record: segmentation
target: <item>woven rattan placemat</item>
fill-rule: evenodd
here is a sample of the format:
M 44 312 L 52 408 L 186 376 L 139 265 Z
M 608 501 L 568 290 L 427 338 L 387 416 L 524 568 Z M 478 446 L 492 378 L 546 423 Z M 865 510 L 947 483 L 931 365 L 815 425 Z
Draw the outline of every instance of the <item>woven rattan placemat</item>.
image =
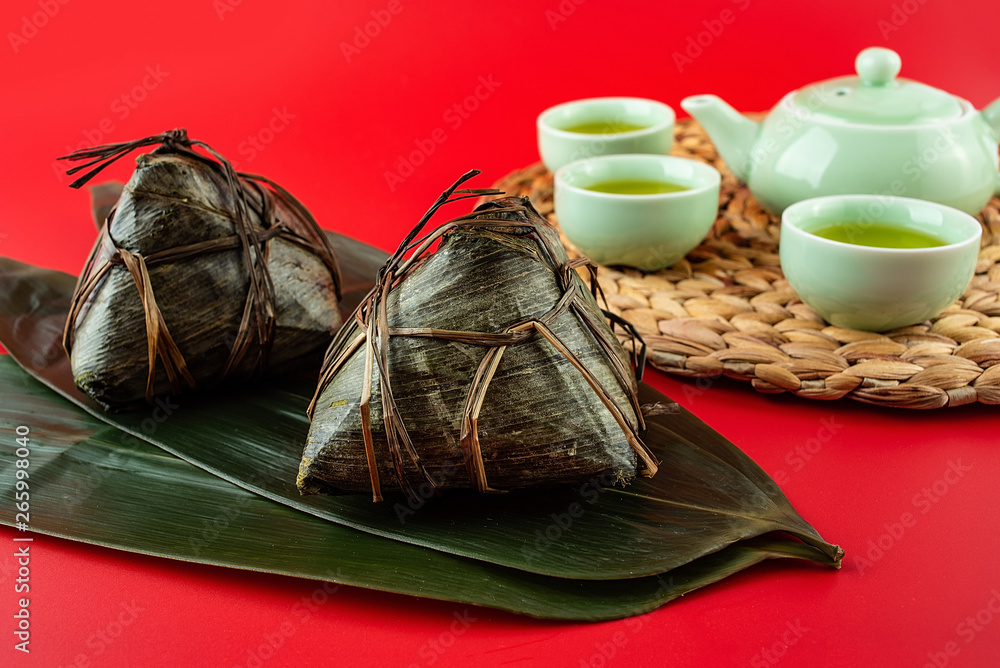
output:
M 699 124 L 689 119 L 676 123 L 674 154 L 700 160 L 715 166 L 722 174 L 719 215 L 705 242 L 672 268 L 649 274 L 634 269 L 599 267 L 598 276 L 610 309 L 633 323 L 647 341 L 650 363 L 665 372 L 688 377 L 726 376 L 749 383 L 760 393 L 790 392 L 805 398 L 830 400 L 845 397 L 881 406 L 926 409 L 975 403 L 1000 404 L 1000 202 L 994 197 L 979 217 L 985 231 L 975 276 L 967 292 L 939 317 L 918 325 L 878 334 L 829 325 L 796 297 L 783 276 L 778 257 L 779 221 L 765 213 L 721 160 Z M 558 225 L 553 206 L 553 176 L 539 163 L 506 176 L 496 186 L 511 195 L 527 195 L 541 214 Z M 563 236 L 571 256 L 580 254 Z

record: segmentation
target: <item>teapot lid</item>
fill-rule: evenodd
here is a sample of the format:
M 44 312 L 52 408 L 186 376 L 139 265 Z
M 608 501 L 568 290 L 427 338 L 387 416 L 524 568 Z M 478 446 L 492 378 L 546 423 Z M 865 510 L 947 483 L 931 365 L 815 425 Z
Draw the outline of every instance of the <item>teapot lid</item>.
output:
M 842 123 L 889 125 L 913 125 L 940 122 L 961 116 L 964 112 L 959 99 L 939 89 L 914 81 L 896 78 L 901 68 L 901 59 L 895 51 L 881 47 L 873 47 L 862 50 L 855 61 L 857 76 L 835 78 L 805 87 L 793 96 L 794 105 L 809 111 L 810 116 Z

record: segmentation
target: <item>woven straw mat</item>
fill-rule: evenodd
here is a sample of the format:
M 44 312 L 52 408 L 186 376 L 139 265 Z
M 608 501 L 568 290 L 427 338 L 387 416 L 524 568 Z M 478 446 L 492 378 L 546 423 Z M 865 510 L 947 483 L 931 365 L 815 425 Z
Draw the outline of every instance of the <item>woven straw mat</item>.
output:
M 920 324 L 880 334 L 831 326 L 797 298 L 783 276 L 778 257 L 779 221 L 762 210 L 743 184 L 730 173 L 699 124 L 689 119 L 676 123 L 673 154 L 699 160 L 715 166 L 722 174 L 719 216 L 705 241 L 674 266 L 651 274 L 628 268 L 598 267 L 598 276 L 609 309 L 633 323 L 648 345 L 649 360 L 657 369 L 684 377 L 726 376 L 749 383 L 760 393 L 791 392 L 803 398 L 829 400 L 844 398 L 884 406 L 927 410 L 973 403 L 1000 404 L 1000 202 L 995 197 L 978 217 L 984 231 L 975 277 L 967 291 L 939 317 Z M 527 195 L 540 214 L 559 225 L 553 207 L 553 176 L 539 163 L 506 176 L 496 186 L 510 195 Z M 566 237 L 562 239 L 572 257 L 580 254 Z

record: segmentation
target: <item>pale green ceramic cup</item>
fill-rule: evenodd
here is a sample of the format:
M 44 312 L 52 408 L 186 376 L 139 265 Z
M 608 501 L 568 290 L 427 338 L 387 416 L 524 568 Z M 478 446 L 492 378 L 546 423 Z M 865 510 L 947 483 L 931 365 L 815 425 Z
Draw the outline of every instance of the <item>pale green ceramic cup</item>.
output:
M 574 161 L 603 155 L 645 153 L 666 155 L 670 152 L 673 142 L 674 111 L 663 103 L 642 98 L 620 97 L 607 97 L 576 100 L 551 107 L 540 114 L 537 119 L 539 153 L 545 166 L 553 173 L 560 167 Z M 604 125 L 609 123 L 624 123 L 642 128 L 624 132 L 583 133 L 566 129 L 586 124 Z
M 633 154 L 606 156 L 578 161 L 564 166 L 555 173 L 555 208 L 561 229 L 579 250 L 597 263 L 608 265 L 625 265 L 648 271 L 660 269 L 676 263 L 704 239 L 717 217 L 720 180 L 719 172 L 710 166 L 690 159 L 658 155 Z M 653 181 L 674 183 L 688 188 L 682 191 L 658 194 L 617 194 L 587 190 L 591 186 L 612 181 Z
M 797 296 L 830 323 L 843 327 L 873 331 L 885 331 L 922 322 L 941 313 L 966 290 L 974 274 L 982 232 L 980 224 L 968 214 L 944 205 L 915 199 L 877 195 L 835 195 L 804 200 L 790 206 L 783 211 L 779 252 L 784 274 Z M 810 233 L 831 224 L 855 221 L 858 229 L 874 224 L 924 233 L 946 242 L 942 246 L 912 249 L 872 247 L 830 240 Z

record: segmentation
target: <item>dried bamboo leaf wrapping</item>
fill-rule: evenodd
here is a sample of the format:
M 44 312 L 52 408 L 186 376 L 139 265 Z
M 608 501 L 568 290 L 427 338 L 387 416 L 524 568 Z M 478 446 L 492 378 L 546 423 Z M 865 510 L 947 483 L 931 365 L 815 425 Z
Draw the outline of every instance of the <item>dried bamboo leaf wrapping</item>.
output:
M 496 490 L 584 481 L 599 475 L 609 482 L 628 483 L 642 467 L 627 433 L 641 430 L 634 375 L 616 375 L 607 349 L 624 368 L 626 356 L 586 285 L 574 270 L 564 271 L 569 261 L 554 229 L 523 200 L 512 198 L 487 203 L 461 224 L 442 235 L 437 251 L 420 259 L 387 294 L 388 329 L 397 333 L 388 339 L 387 356 L 392 397 L 419 460 L 403 457 L 404 480 L 399 479 L 384 424 L 383 384 L 377 364 L 372 370 L 371 430 L 378 481 L 392 481 L 393 489 L 475 487 L 461 440 L 464 412 L 472 380 L 491 347 L 439 337 L 404 334 L 409 328 L 499 334 L 518 324 L 542 318 L 563 298 L 569 280 L 574 306 L 549 321 L 549 329 L 595 377 L 629 425 L 625 431 L 578 369 L 543 336 L 536 334 L 506 347 L 486 392 L 477 426 L 486 482 Z M 363 333 L 363 319 L 357 312 L 327 353 L 327 362 L 350 354 L 319 390 L 298 480 L 302 492 L 362 492 L 372 490 L 362 415 L 362 400 L 366 358 L 364 345 L 349 351 Z M 496 220 L 517 221 L 518 227 L 496 226 Z M 583 311 L 597 324 L 596 332 L 585 324 Z M 499 213 L 506 205 L 523 211 Z
M 292 196 L 264 178 L 235 174 L 228 165 L 192 151 L 185 137 L 138 158 L 136 168 L 100 235 L 77 289 L 75 309 L 68 322 L 66 340 L 77 386 L 107 408 L 125 408 L 159 395 L 214 386 L 225 378 L 244 379 L 316 365 L 341 322 L 337 307 L 339 278 L 335 257 L 314 220 Z M 151 359 L 151 339 L 165 335 L 176 345 L 181 361 L 166 360 L 186 374 L 167 367 L 162 350 Z M 150 332 L 150 302 L 162 317 L 160 332 Z M 149 289 L 145 295 L 136 276 L 146 276 Z M 249 241 L 238 237 L 242 225 Z M 122 260 L 131 254 L 132 267 Z

